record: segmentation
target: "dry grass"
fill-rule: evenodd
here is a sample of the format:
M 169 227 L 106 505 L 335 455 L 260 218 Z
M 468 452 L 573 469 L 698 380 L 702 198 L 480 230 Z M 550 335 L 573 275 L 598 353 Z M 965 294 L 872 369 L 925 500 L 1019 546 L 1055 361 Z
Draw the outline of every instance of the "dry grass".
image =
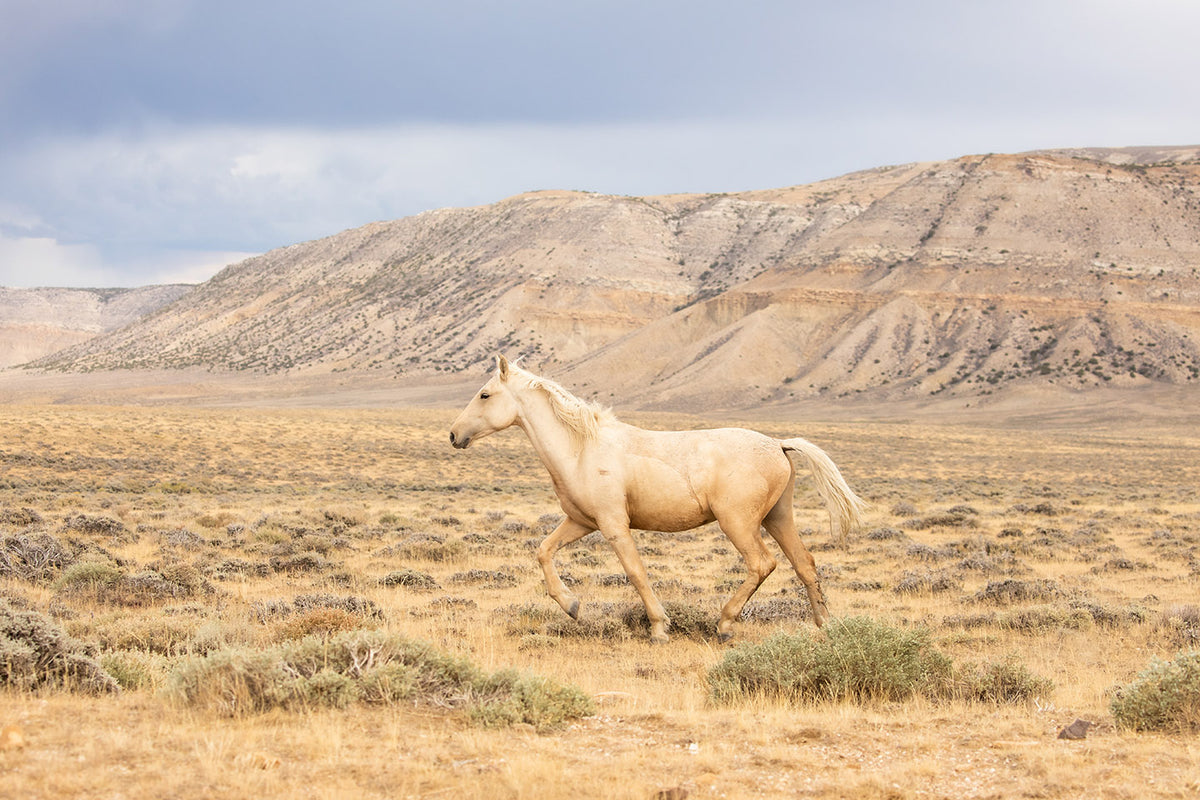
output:
M 1092 428 L 1041 432 L 897 424 L 773 425 L 773 433 L 806 436 L 829 450 L 855 488 L 873 503 L 866 528 L 844 550 L 831 545 L 820 506 L 809 488 L 796 492 L 797 520 L 815 554 L 835 616 L 871 616 L 898 627 L 924 625 L 936 646 L 960 664 L 1000 662 L 1011 656 L 1056 686 L 1044 702 L 1000 705 L 915 698 L 899 702 L 782 704 L 761 697 L 729 708 L 710 705 L 706 675 L 728 652 L 704 628 L 741 575 L 740 560 L 717 529 L 640 537 L 642 553 L 664 599 L 688 625 L 666 647 L 652 647 L 637 627 L 636 599 L 604 541 L 592 536 L 560 553 L 559 565 L 585 603 L 580 623 L 571 622 L 544 593 L 532 549 L 556 520 L 557 507 L 544 472 L 518 431 L 498 436 L 463 454 L 450 450 L 444 434 L 452 414 L 432 411 L 258 410 L 0 406 L 0 535 L 10 546 L 0 564 L 0 592 L 15 605 L 46 615 L 96 652 L 128 688 L 119 696 L 0 690 L 0 729 L 17 726 L 22 744 L 0 750 L 0 784 L 10 796 L 405 797 L 646 797 L 680 786 L 692 797 L 1182 797 L 1200 791 L 1196 736 L 1125 732 L 1113 727 L 1110 690 L 1133 679 L 1154 658 L 1196 647 L 1200 567 L 1200 436 L 1190 429 Z M 226 648 L 269 649 L 303 637 L 363 628 L 419 639 L 490 672 L 513 668 L 579 687 L 593 697 L 599 713 L 547 733 L 529 727 L 481 728 L 457 711 L 403 704 L 259 713 L 235 718 L 174 703 L 161 688 L 181 660 Z M 755 642 L 808 625 L 802 588 L 781 567 L 747 609 L 736 642 Z M 1078 716 L 1099 723 L 1084 741 L 1059 741 L 1054 734 Z M 693 420 L 639 419 L 658 428 Z

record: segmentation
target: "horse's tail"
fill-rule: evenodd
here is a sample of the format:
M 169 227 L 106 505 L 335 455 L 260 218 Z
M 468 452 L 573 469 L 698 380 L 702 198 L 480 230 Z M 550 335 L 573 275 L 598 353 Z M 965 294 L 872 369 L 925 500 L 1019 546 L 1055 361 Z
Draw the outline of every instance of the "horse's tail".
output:
M 825 504 L 830 516 L 831 533 L 844 545 L 852 527 L 861 524 L 861 515 L 868 505 L 853 492 L 830 457 L 817 446 L 800 437 L 779 441 L 785 453 L 794 452 L 803 455 L 814 476 L 817 490 Z

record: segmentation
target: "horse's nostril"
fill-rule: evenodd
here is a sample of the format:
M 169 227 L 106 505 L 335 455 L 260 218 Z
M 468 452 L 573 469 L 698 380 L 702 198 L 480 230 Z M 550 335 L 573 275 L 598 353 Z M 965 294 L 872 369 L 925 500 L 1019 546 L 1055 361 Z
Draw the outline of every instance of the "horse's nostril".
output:
M 450 442 L 453 444 L 456 442 L 456 437 L 453 431 L 451 431 L 449 435 Z

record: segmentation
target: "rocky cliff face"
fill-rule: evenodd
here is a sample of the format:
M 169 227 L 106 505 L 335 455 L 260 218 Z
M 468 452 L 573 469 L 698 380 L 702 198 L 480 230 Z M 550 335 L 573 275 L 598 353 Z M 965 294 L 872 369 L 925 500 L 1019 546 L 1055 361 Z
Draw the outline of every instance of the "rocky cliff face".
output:
M 486 207 L 434 211 L 279 250 L 231 267 L 181 299 L 123 330 L 93 339 L 40 362 L 46 368 L 63 370 L 197 366 L 269 372 L 379 374 L 419 381 L 482 366 L 496 350 L 528 357 L 527 364 L 605 401 L 674 408 L 730 408 L 816 397 L 890 398 L 990 393 L 1021 384 L 1071 388 L 1200 383 L 1200 147 L 991 155 L 877 169 L 800 187 L 735 194 L 635 198 L 561 192 L 524 194 Z
M 61 289 L 55 288 L 21 289 L 0 288 L 0 369 L 32 361 L 131 323 L 180 297 L 193 287 L 186 285 L 166 285 L 129 289 Z

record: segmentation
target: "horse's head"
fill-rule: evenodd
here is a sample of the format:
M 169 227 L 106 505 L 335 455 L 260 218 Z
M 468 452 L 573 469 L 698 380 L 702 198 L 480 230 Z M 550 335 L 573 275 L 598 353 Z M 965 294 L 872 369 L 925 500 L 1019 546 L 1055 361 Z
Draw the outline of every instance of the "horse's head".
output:
M 453 423 L 450 430 L 450 441 L 455 448 L 462 449 L 467 447 L 474 441 L 511 426 L 518 420 L 518 405 L 509 382 L 510 372 L 509 363 L 503 355 L 498 355 L 496 374 L 484 385 Z

